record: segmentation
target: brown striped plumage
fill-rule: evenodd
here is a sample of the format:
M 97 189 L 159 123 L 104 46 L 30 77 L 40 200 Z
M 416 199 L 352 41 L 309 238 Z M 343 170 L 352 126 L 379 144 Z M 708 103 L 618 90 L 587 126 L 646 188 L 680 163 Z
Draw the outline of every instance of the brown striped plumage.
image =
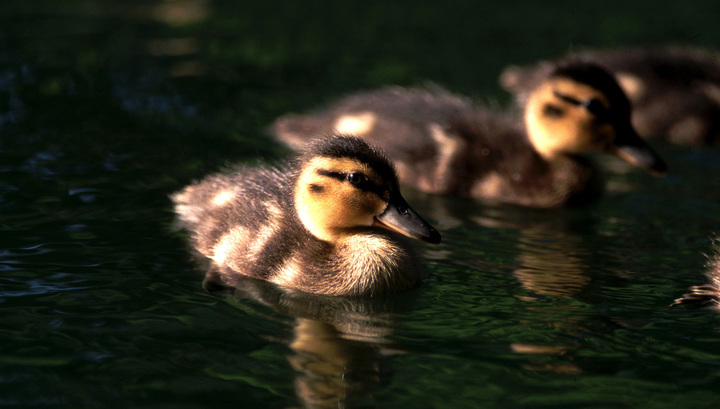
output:
M 211 261 L 211 268 L 206 279 L 229 286 L 237 285 L 244 276 L 261 278 L 283 286 L 313 293 L 358 296 L 383 294 L 402 291 L 417 285 L 422 276 L 420 262 L 403 238 L 390 230 L 415 238 L 434 243 L 440 242 L 440 235 L 411 209 L 400 195 L 394 169 L 382 154 L 360 139 L 349 137 L 332 137 L 315 143 L 291 165 L 281 168 L 240 166 L 230 172 L 213 175 L 175 194 L 173 198 L 180 223 L 190 231 L 193 247 Z
M 669 306 L 686 305 L 684 304 L 711 308 L 715 310 L 720 310 L 720 237 L 713 238 L 714 252 L 707 256 L 705 275 L 708 283 L 690 287 L 688 292 L 673 301 Z
M 558 67 L 530 93 L 524 119 L 478 106 L 467 99 L 438 88 L 428 89 L 411 89 L 396 87 L 352 95 L 324 110 L 304 115 L 287 115 L 277 120 L 272 127 L 272 133 L 280 140 L 296 150 L 317 136 L 339 131 L 355 134 L 383 148 L 396 164 L 401 182 L 427 192 L 471 197 L 482 201 L 508 203 L 534 207 L 551 207 L 588 201 L 596 197 L 601 187 L 595 169 L 582 154 L 592 151 L 605 151 L 613 153 L 643 168 L 659 173 L 665 171 L 665 164 L 635 133 L 629 121 L 630 109 L 627 99 L 613 78 L 604 70 L 592 64 L 576 63 Z

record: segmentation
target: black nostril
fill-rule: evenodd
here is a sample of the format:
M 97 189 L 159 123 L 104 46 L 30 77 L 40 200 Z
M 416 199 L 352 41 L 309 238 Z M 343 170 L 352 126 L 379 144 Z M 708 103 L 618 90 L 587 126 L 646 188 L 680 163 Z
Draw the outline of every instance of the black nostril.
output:
M 399 213 L 403 215 L 407 215 L 408 213 L 408 209 L 402 206 L 398 206 L 397 209 Z

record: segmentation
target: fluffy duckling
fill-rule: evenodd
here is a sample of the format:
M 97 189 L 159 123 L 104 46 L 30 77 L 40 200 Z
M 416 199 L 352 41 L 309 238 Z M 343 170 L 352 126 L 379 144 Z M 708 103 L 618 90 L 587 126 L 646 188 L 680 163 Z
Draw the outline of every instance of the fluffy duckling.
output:
M 708 283 L 702 285 L 692 286 L 689 288 L 689 292 L 674 300 L 670 305 L 671 307 L 683 304 L 709 308 L 720 311 L 720 238 L 716 237 L 712 240 L 715 248 L 714 254 L 707 256 L 706 269 L 705 275 L 707 279 Z
M 409 207 L 400 192 L 395 171 L 387 158 L 379 151 L 358 138 L 339 136 L 316 141 L 291 165 L 281 168 L 240 166 L 231 172 L 211 176 L 176 193 L 173 198 L 180 223 L 190 231 L 192 244 L 199 253 L 210 260 L 211 268 L 205 281 L 234 287 L 246 276 L 264 279 L 279 285 L 313 293 L 352 296 L 371 296 L 404 291 L 418 284 L 422 276 L 420 262 L 408 245 L 397 233 L 431 243 L 440 243 L 440 234 Z
M 558 65 L 570 60 L 582 60 L 598 64 L 613 73 L 632 103 L 632 123 L 642 138 L 662 137 L 674 143 L 689 146 L 700 146 L 720 141 L 720 55 L 706 50 L 686 47 L 672 46 L 671 47 L 637 48 L 587 51 L 569 54 L 554 61 L 547 61 L 531 66 L 511 66 L 505 69 L 499 82 L 508 90 L 516 94 L 519 104 L 523 102 L 532 89 Z
M 465 98 L 453 95 L 441 89 L 409 89 L 397 87 L 353 95 L 324 110 L 308 115 L 287 115 L 277 120 L 270 130 L 278 139 L 296 150 L 313 137 L 338 131 L 357 135 L 382 147 L 395 162 L 401 182 L 426 192 L 455 195 L 487 201 L 534 207 L 551 207 L 586 202 L 596 197 L 600 189 L 597 174 L 592 165 L 582 154 L 592 151 L 611 152 L 640 167 L 658 173 L 665 172 L 666 164 L 637 136 L 630 123 L 630 107 L 627 98 L 609 73 L 594 64 L 577 63 L 558 67 L 529 94 L 523 119 L 477 106 Z

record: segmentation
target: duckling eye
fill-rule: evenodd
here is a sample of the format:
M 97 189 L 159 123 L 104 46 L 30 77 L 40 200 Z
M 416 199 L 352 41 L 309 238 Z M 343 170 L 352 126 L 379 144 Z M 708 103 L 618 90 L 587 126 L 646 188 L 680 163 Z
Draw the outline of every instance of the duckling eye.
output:
M 601 120 L 607 120 L 608 111 L 601 101 L 598 99 L 590 99 L 582 103 L 588 111 L 597 117 Z
M 351 173 L 347 174 L 346 179 L 347 181 L 354 185 L 357 185 L 363 182 L 365 176 L 360 173 Z

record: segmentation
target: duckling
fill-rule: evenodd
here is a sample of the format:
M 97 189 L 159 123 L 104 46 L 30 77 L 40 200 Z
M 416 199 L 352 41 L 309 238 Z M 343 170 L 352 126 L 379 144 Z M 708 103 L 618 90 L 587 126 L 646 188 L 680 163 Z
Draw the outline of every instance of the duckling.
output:
M 665 46 L 649 48 L 630 48 L 606 50 L 591 50 L 569 54 L 554 61 L 545 61 L 532 66 L 510 66 L 503 71 L 500 80 L 503 87 L 515 94 L 518 102 L 522 104 L 531 90 L 551 72 L 555 66 L 570 60 L 581 60 L 595 63 L 610 71 L 616 78 L 632 103 L 632 123 L 642 138 L 661 137 L 673 143 L 688 146 L 701 146 L 720 142 L 720 55 L 707 50 L 677 46 Z
M 707 279 L 708 283 L 702 285 L 692 286 L 689 288 L 690 292 L 684 294 L 673 301 L 669 306 L 672 307 L 683 304 L 709 308 L 720 311 L 720 238 L 716 237 L 712 239 L 715 249 L 714 254 L 707 256 L 706 269 L 705 275 Z
M 481 201 L 544 208 L 584 203 L 596 198 L 601 188 L 597 173 L 589 160 L 581 155 L 591 151 L 611 152 L 640 167 L 659 174 L 666 170 L 666 165 L 635 132 L 630 123 L 629 102 L 611 75 L 594 64 L 575 63 L 558 67 L 529 94 L 523 120 L 510 113 L 499 112 L 475 105 L 469 99 L 454 95 L 440 88 L 409 88 L 393 87 L 353 95 L 324 110 L 308 115 L 287 115 L 278 119 L 271 127 L 271 133 L 291 148 L 297 149 L 316 136 L 338 131 L 357 135 L 383 148 L 395 162 L 401 182 L 425 192 L 470 197 Z
M 339 135 L 315 141 L 290 165 L 278 168 L 239 166 L 231 172 L 213 175 L 172 195 L 180 225 L 190 230 L 192 245 L 201 255 L 209 259 L 211 268 L 206 277 L 206 285 L 217 283 L 227 287 L 239 286 L 245 276 L 268 280 L 278 285 L 311 293 L 351 296 L 374 296 L 404 291 L 418 284 L 422 277 L 422 269 L 417 257 L 402 235 L 430 243 L 440 243 L 440 233 L 421 218 L 407 203 L 400 192 L 395 170 L 382 152 L 358 138 Z

